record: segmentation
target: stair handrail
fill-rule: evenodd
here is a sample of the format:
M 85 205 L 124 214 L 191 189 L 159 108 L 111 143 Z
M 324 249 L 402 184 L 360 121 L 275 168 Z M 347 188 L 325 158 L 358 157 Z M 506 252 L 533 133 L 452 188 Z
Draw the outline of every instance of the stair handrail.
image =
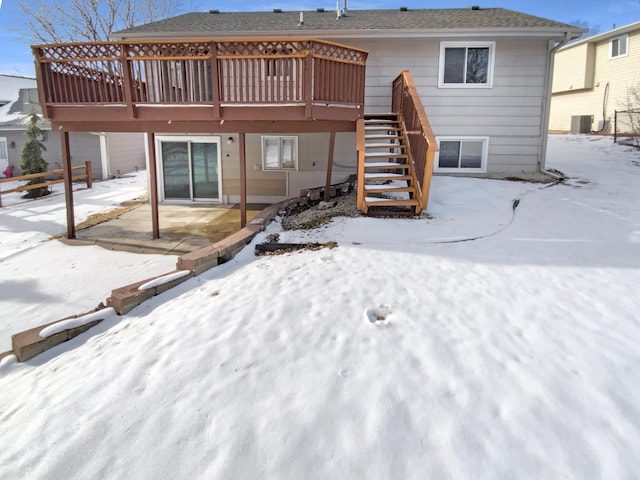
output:
M 410 173 L 415 179 L 415 184 L 419 200 L 422 198 L 422 189 L 421 182 L 417 181 L 416 170 L 416 165 L 414 157 L 411 152 L 411 141 L 407 133 L 408 130 L 403 117 L 401 114 L 398 114 L 398 122 L 403 136 L 405 141 L 405 151 L 408 156 L 407 163 L 411 166 Z M 420 210 L 423 208 L 421 206 Z
M 410 73 L 408 70 L 403 70 L 393 82 L 392 101 L 392 111 L 400 116 L 405 126 L 408 145 L 407 152 L 410 156 L 410 160 L 413 164 L 419 190 L 421 211 L 427 207 L 435 155 L 439 148 L 425 110 Z
M 365 186 L 364 188 L 365 181 L 364 177 L 365 149 L 365 127 L 364 120 L 361 116 L 356 122 L 357 155 L 358 156 L 357 167 L 357 206 L 359 210 L 366 211 L 365 202 Z

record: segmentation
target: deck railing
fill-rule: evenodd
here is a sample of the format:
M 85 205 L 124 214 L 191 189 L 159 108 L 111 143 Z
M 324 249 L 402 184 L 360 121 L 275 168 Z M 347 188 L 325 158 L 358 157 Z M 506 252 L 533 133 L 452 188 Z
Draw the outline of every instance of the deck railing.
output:
M 400 114 L 405 126 L 409 148 L 420 191 L 421 210 L 427 207 L 431 180 L 435 155 L 439 148 L 418 93 L 409 71 L 405 70 L 393 81 L 392 106 L 392 112 Z
M 304 106 L 305 118 L 311 118 L 313 107 L 345 107 L 357 111 L 356 118 L 363 114 L 366 51 L 314 39 L 267 39 L 263 40 L 207 40 L 76 43 L 33 46 L 44 115 L 54 120 L 61 107 L 92 107 L 115 106 L 125 107 L 129 118 L 136 118 L 137 109 L 147 106 L 206 106 L 213 111 L 212 118 L 224 118 L 221 107 L 246 106 Z

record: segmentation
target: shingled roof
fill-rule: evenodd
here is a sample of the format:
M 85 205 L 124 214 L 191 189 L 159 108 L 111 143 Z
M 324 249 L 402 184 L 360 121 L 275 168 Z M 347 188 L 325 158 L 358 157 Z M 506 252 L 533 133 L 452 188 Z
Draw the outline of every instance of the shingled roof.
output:
M 578 32 L 583 31 L 577 27 L 514 11 L 498 8 L 476 9 L 460 9 L 358 10 L 348 11 L 347 15 L 338 19 L 335 11 L 304 11 L 304 25 L 299 25 L 300 11 L 268 12 L 193 12 L 116 32 L 115 37 L 137 37 L 165 35 L 207 34 L 211 35 L 220 34 L 287 33 L 356 31 L 360 33 L 382 31 L 476 30 L 534 30 L 555 32 L 572 30 Z

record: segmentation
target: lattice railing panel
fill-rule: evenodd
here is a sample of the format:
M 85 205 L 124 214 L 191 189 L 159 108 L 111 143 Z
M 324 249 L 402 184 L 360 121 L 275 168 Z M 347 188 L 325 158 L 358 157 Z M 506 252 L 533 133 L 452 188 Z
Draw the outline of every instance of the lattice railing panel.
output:
M 126 48 L 128 58 L 150 59 L 157 58 L 167 59 L 174 58 L 195 58 L 202 59 L 211 57 L 211 42 L 159 42 L 157 43 L 126 44 Z
M 329 43 L 319 42 L 313 42 L 314 54 L 329 58 L 342 60 L 363 65 L 366 63 L 367 56 L 367 52 Z
M 121 44 L 114 42 L 100 42 L 102 43 L 72 44 L 57 44 L 38 46 L 33 48 L 34 53 L 39 61 L 45 62 L 50 61 L 63 62 L 67 61 L 90 60 L 113 60 L 120 57 L 121 49 Z
M 279 54 L 298 55 L 305 55 L 310 49 L 310 41 L 284 40 L 265 40 L 261 41 L 217 41 L 217 55 L 221 57 L 248 56 L 281 55 Z

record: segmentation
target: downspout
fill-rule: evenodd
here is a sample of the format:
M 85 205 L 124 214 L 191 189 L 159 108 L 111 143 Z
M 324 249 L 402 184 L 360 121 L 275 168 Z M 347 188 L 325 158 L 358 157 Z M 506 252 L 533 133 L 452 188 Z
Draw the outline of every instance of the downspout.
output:
M 107 180 L 110 176 L 109 160 L 108 147 L 108 143 L 106 135 L 107 133 L 103 132 L 98 134 L 99 135 L 100 145 L 101 164 L 102 170 L 102 180 Z
M 546 158 L 548 139 L 548 133 L 550 117 L 550 110 L 552 95 L 552 85 L 555 53 L 570 41 L 571 37 L 571 32 L 566 31 L 564 35 L 564 39 L 554 46 L 554 41 L 549 41 L 547 64 L 547 71 L 545 81 L 545 97 L 543 107 L 544 108 L 542 121 L 541 148 L 539 158 L 540 171 L 555 178 L 560 179 L 557 175 L 546 170 Z
M 607 82 L 605 88 L 603 96 L 602 111 L 602 127 L 597 130 L 591 132 L 594 133 L 601 133 L 605 130 L 607 126 L 606 117 L 606 108 L 608 100 L 608 94 L 610 83 L 611 82 Z

